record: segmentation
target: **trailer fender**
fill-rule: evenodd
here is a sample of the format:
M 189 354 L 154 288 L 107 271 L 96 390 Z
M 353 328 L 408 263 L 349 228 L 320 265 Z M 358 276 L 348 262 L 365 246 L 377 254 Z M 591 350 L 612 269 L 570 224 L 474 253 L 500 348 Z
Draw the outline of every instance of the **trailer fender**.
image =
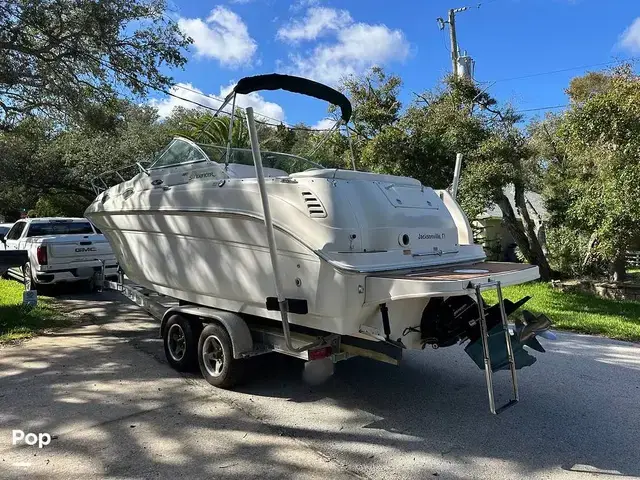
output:
M 164 332 L 165 324 L 172 315 L 177 314 L 181 314 L 187 316 L 193 316 L 207 320 L 215 321 L 224 326 L 229 334 L 232 344 L 234 358 L 243 358 L 245 354 L 253 351 L 253 340 L 248 326 L 244 320 L 237 314 L 206 307 L 188 305 L 173 307 L 166 311 L 162 318 L 160 331 L 162 336 Z

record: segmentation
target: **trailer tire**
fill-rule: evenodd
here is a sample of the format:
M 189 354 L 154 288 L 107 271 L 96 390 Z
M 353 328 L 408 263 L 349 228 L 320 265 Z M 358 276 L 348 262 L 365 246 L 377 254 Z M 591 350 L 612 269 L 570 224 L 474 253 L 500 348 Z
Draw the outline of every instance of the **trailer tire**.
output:
M 198 361 L 202 375 L 208 383 L 216 387 L 223 388 L 229 388 L 239 383 L 244 376 L 246 364 L 246 360 L 234 358 L 231 339 L 225 327 L 218 323 L 211 323 L 202 330 L 198 343 Z
M 168 320 L 163 331 L 163 342 L 165 355 L 169 364 L 178 371 L 185 372 L 194 370 L 197 362 L 197 347 L 199 329 L 194 326 L 192 322 L 188 319 L 180 315 L 172 315 Z

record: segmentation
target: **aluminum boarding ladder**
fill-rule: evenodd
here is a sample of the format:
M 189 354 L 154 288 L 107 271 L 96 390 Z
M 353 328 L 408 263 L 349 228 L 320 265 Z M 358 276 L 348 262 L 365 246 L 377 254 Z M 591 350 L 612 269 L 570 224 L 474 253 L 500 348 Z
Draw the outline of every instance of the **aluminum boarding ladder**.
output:
M 498 414 L 519 402 L 519 398 L 515 360 L 507 318 L 505 311 L 500 281 L 492 281 L 487 283 L 477 284 L 471 284 L 475 292 L 479 313 L 485 376 L 488 393 L 490 409 L 491 413 Z M 489 334 L 486 319 L 484 304 L 480 291 L 496 287 L 503 332 L 505 336 L 507 353 L 511 374 L 513 393 L 513 397 L 510 401 L 496 409 L 495 403 L 493 383 L 493 375 L 489 347 Z

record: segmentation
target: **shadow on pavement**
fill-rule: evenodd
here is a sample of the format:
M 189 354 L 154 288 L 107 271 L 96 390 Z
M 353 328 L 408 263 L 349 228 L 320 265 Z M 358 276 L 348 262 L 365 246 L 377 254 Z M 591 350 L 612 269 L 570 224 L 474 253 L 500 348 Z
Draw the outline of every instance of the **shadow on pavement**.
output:
M 309 386 L 302 381 L 302 362 L 272 354 L 252 360 L 250 381 L 233 392 L 216 391 L 196 375 L 181 376 L 166 366 L 155 320 L 111 292 L 100 297 L 62 294 L 59 298 L 70 311 L 93 316 L 94 323 L 42 336 L 20 347 L 0 348 L 0 456 L 4 458 L 17 453 L 6 441 L 12 428 L 58 434 L 50 449 L 33 456 L 28 447 L 20 447 L 20 461 L 39 465 L 43 472 L 64 475 L 61 465 L 75 465 L 88 475 L 186 477 L 274 478 L 337 475 L 323 470 L 295 449 L 301 446 L 289 439 L 295 438 L 371 477 L 426 478 L 438 473 L 446 478 L 483 477 L 497 465 L 520 476 L 543 476 L 561 469 L 579 472 L 597 470 L 640 477 L 637 400 L 640 396 L 638 349 L 630 344 L 593 341 L 590 337 L 562 334 L 535 366 L 521 371 L 521 403 L 498 417 L 489 415 L 482 372 L 457 348 L 409 353 L 400 368 L 359 358 L 337 365 L 335 375 L 319 386 Z M 501 400 L 505 402 L 508 382 L 506 374 L 498 374 L 496 381 Z M 63 456 L 46 464 L 46 455 Z M 242 411 L 263 422 L 256 422 Z

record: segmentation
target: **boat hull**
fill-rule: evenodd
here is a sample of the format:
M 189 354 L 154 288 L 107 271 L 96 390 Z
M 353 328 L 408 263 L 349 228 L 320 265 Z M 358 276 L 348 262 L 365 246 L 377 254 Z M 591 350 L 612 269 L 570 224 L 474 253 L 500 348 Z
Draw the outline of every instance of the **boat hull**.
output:
M 263 188 L 269 201 L 284 297 L 307 301 L 308 314 L 290 314 L 291 323 L 343 335 L 359 335 L 376 339 L 401 338 L 406 346 L 421 346 L 415 329 L 430 298 L 470 294 L 468 281 L 409 280 L 404 277 L 414 271 L 481 262 L 486 258 L 482 246 L 474 244 L 470 227 L 460 207 L 446 192 L 437 192 L 410 178 L 330 169 L 321 169 L 268 178 Z M 231 164 L 228 170 L 212 161 L 151 170 L 100 193 L 84 214 L 105 233 L 128 278 L 145 287 L 186 302 L 278 320 L 281 313 L 266 309 L 267 298 L 276 296 L 275 280 L 266 230 L 261 192 L 256 178 L 237 176 L 239 165 Z M 518 283 L 538 277 L 535 266 L 524 275 L 515 272 L 501 277 L 509 283 Z M 381 304 L 386 304 L 391 320 L 389 337 L 381 319 Z M 479 275 L 479 282 L 489 282 L 489 276 Z M 382 277 L 395 272 L 400 278 Z
M 176 212 L 170 214 L 158 212 L 136 212 L 135 214 L 95 215 L 91 217 L 109 240 L 127 277 L 142 286 L 181 300 L 211 307 L 280 320 L 280 313 L 266 310 L 266 297 L 276 296 L 270 256 L 263 222 L 250 216 Z M 350 324 L 344 320 L 354 315 L 350 311 L 354 303 L 363 303 L 363 299 L 357 300 L 358 293 L 357 284 L 351 289 L 347 285 L 364 276 L 339 272 L 315 253 L 284 232 L 276 230 L 279 263 L 282 274 L 285 297 L 304 299 L 308 301 L 309 315 L 292 315 L 291 322 L 343 334 L 357 332 L 357 318 Z M 354 291 L 356 298 L 350 298 L 350 290 Z
M 273 273 L 263 220 L 248 215 L 177 211 L 172 212 L 148 211 L 147 212 L 95 213 L 90 217 L 109 240 L 122 268 L 129 279 L 147 288 L 183 301 L 225 310 L 280 320 L 280 313 L 266 309 L 266 298 L 276 296 Z M 340 270 L 284 231 L 276 229 L 278 257 L 285 297 L 307 300 L 309 314 L 290 314 L 291 323 L 338 334 L 368 337 L 384 334 L 378 305 L 388 304 L 393 338 L 406 337 L 406 329 L 419 323 L 422 312 L 432 296 L 468 295 L 469 279 L 446 281 L 416 277 L 412 270 L 391 275 L 387 272 L 376 273 Z M 502 272 L 502 283 L 519 283 L 537 278 L 537 267 Z M 420 338 L 410 336 L 403 341 L 408 348 L 420 348 Z M 477 281 L 487 283 L 492 281 L 492 274 L 477 273 Z

